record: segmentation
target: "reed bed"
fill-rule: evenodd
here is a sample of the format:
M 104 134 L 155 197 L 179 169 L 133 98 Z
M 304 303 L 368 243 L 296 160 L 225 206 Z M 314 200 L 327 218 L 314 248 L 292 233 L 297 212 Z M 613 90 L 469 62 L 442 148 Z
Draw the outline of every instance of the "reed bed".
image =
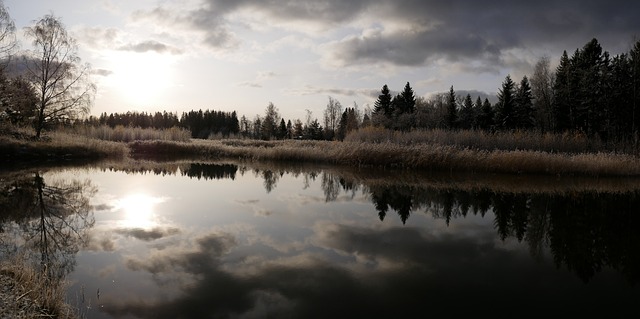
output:
M 434 171 L 525 174 L 605 176 L 640 176 L 640 157 L 617 150 L 610 150 L 597 140 L 590 140 L 578 134 L 538 134 L 529 132 L 491 133 L 468 131 L 453 132 L 442 130 L 403 132 L 392 131 L 380 128 L 366 128 L 350 133 L 344 142 L 332 141 L 303 141 L 297 140 L 267 141 L 234 139 L 212 140 L 191 140 L 182 135 L 182 131 L 166 132 L 160 131 L 146 136 L 133 134 L 136 129 L 100 127 L 83 135 L 60 132 L 50 133 L 47 139 L 37 141 L 0 136 L 0 153 L 8 160 L 42 158 L 67 159 L 127 158 L 174 159 L 180 158 L 233 159 L 321 163 L 345 165 L 359 167 L 393 167 Z M 126 143 L 106 141 L 102 139 L 132 140 Z
M 261 141 L 256 145 L 255 141 L 234 140 L 212 141 L 204 140 L 187 143 L 160 141 L 139 141 L 130 144 L 133 154 L 169 156 L 193 156 L 207 158 L 221 158 L 337 164 L 361 167 L 371 166 L 378 167 L 391 167 L 434 171 L 523 174 L 611 176 L 640 176 L 640 159 L 631 155 L 612 153 L 553 153 L 541 151 L 519 150 L 482 150 L 435 144 L 423 144 L 406 145 L 389 142 L 376 143 L 364 142 L 294 141 Z
M 127 158 L 130 149 L 124 144 L 115 142 L 103 141 L 78 135 L 59 132 L 53 132 L 40 140 L 24 139 L 19 139 L 8 136 L 0 136 L 0 159 L 10 161 L 30 161 L 53 160 L 78 160 L 111 158 Z
M 596 153 L 605 151 L 633 153 L 637 151 L 633 143 L 606 143 L 596 138 L 588 138 L 583 134 L 576 132 L 572 133 L 568 132 L 560 134 L 550 133 L 540 133 L 532 131 L 497 132 L 488 132 L 480 130 L 462 130 L 456 131 L 440 129 L 422 130 L 416 130 L 405 132 L 388 130 L 380 127 L 367 127 L 351 132 L 346 136 L 345 141 L 352 142 L 382 143 L 389 142 L 405 145 L 426 144 L 446 145 L 461 148 L 468 148 L 476 150 L 522 150 L 539 151 L 551 153 Z
M 191 132 L 185 129 L 176 127 L 161 130 L 149 128 L 131 127 L 125 127 L 120 125 L 113 128 L 105 125 L 96 127 L 92 126 L 83 126 L 77 127 L 71 130 L 71 133 L 90 138 L 102 140 L 128 143 L 129 142 L 144 140 L 156 140 L 175 141 L 188 142 L 191 138 Z

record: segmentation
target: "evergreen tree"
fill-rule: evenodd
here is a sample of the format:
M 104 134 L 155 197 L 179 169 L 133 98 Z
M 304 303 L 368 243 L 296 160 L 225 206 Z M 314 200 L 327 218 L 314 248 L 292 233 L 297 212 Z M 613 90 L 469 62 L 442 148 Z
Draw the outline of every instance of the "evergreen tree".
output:
M 445 124 L 447 128 L 452 129 L 456 128 L 456 124 L 458 119 L 458 112 L 457 108 L 456 95 L 452 85 L 451 85 L 447 98 L 446 107 Z
M 640 127 L 640 40 L 635 43 L 633 48 L 629 54 L 629 62 L 631 70 L 631 89 L 631 108 L 632 134 L 636 135 L 638 130 Z
M 391 103 L 392 99 L 390 92 L 386 84 L 381 88 L 381 93 L 378 98 L 374 104 L 374 108 L 373 113 L 379 115 L 383 115 L 387 117 L 391 116 L 393 112 Z
M 553 87 L 553 93 L 554 97 L 552 106 L 553 120 L 553 127 L 556 132 L 562 132 L 571 129 L 572 105 L 573 103 L 571 93 L 570 83 L 571 65 L 566 51 L 564 51 L 561 57 L 559 65 L 556 70 L 556 80 Z
M 571 58 L 574 65 L 572 75 L 574 80 L 577 85 L 572 92 L 577 99 L 575 106 L 575 111 L 573 115 L 576 128 L 584 132 L 588 135 L 592 135 L 600 132 L 602 123 L 606 112 L 603 108 L 607 101 L 605 100 L 603 75 L 607 73 L 609 61 L 608 53 L 603 52 L 602 48 L 596 39 L 592 39 L 580 50 Z
M 492 129 L 494 125 L 494 114 L 493 107 L 486 97 L 484 101 L 480 106 L 477 101 L 477 105 L 480 109 L 477 122 L 478 127 L 483 130 L 487 131 Z
M 498 93 L 498 101 L 496 105 L 495 119 L 495 123 L 498 128 L 506 130 L 510 130 L 516 128 L 516 118 L 514 111 L 516 105 L 515 101 L 516 85 L 508 74 L 502 84 L 502 86 Z
M 415 111 L 415 107 L 416 101 L 414 92 L 412 88 L 411 87 L 409 82 L 407 82 L 401 94 L 402 102 L 403 100 L 401 113 L 412 113 Z
M 284 118 L 282 118 L 280 122 L 279 127 L 278 133 L 277 135 L 278 139 L 285 139 L 287 136 L 287 132 L 288 132 L 286 124 L 284 120 Z
M 460 129 L 472 129 L 475 117 L 475 113 L 472 100 L 470 94 L 467 94 L 463 102 L 462 108 L 459 113 L 459 121 L 458 121 Z
M 531 86 L 530 85 L 527 77 L 524 76 L 519 85 L 515 96 L 515 108 L 514 112 L 515 118 L 516 123 L 515 124 L 517 128 L 528 129 L 532 129 L 535 125 L 535 111 L 533 107 Z

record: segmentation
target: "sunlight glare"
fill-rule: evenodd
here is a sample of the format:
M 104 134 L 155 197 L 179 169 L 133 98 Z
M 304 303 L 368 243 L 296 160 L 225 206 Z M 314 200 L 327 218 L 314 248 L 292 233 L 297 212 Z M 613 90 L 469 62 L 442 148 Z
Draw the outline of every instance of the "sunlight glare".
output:
M 123 198 L 119 202 L 119 208 L 123 210 L 124 214 L 122 222 L 123 226 L 129 228 L 152 228 L 156 223 L 154 210 L 155 206 L 163 201 L 162 199 L 139 193 L 129 195 Z
M 111 66 L 112 76 L 109 77 L 108 84 L 112 87 L 129 102 L 138 105 L 149 105 L 160 100 L 160 94 L 172 85 L 172 67 L 175 57 L 154 53 L 149 53 L 114 52 L 109 55 L 109 60 L 112 61 Z

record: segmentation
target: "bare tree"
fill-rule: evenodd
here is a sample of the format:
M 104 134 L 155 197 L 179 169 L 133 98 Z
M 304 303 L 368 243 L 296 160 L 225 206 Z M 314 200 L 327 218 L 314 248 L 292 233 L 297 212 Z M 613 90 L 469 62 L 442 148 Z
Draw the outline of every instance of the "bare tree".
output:
M 27 78 L 33 85 L 38 95 L 35 123 L 36 137 L 39 137 L 44 127 L 48 122 L 73 120 L 82 114 L 87 114 L 92 104 L 95 86 L 90 80 L 90 65 L 82 64 L 78 54 L 78 48 L 75 40 L 68 33 L 59 18 L 50 14 L 43 17 L 32 26 L 25 28 L 25 35 L 32 39 L 33 49 L 25 58 Z
M 15 24 L 5 6 L 2 0 L 0 0 L 0 71 L 2 71 L 10 61 L 10 58 L 17 46 L 15 34 Z
M 530 80 L 535 110 L 536 108 L 536 121 L 539 127 L 544 131 L 551 129 L 552 117 L 553 116 L 552 111 L 553 88 L 555 79 L 555 73 L 550 70 L 550 59 L 546 56 L 542 56 L 535 65 L 533 74 Z
M 327 139 L 333 139 L 336 133 L 342 112 L 343 112 L 341 103 L 337 100 L 329 96 L 329 101 L 324 112 L 324 121 L 325 129 L 327 133 Z

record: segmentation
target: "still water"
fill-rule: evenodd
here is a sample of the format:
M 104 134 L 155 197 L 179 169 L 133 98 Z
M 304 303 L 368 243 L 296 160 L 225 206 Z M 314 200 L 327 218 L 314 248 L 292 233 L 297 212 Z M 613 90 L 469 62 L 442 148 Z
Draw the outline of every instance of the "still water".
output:
M 333 167 L 289 166 L 248 163 L 139 163 L 135 165 L 106 165 L 3 173 L 0 203 L 4 251 L 22 251 L 55 265 L 47 269 L 70 282 L 67 300 L 89 318 L 298 318 L 427 317 L 437 315 L 488 315 L 502 317 L 576 315 L 619 317 L 639 315 L 640 287 L 640 181 L 624 179 L 578 179 L 551 177 L 457 175 L 413 172 L 339 169 Z

